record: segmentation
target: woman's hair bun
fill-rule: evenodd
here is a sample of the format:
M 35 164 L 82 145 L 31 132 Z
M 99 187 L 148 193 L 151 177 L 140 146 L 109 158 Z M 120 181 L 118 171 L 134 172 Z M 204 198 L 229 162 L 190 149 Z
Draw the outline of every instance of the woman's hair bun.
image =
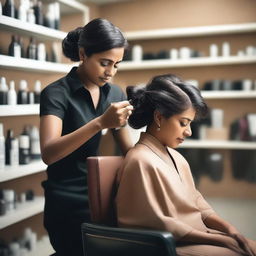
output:
M 65 56 L 73 61 L 78 61 L 80 60 L 79 55 L 79 50 L 78 43 L 80 34 L 83 28 L 81 27 L 79 27 L 74 30 L 70 31 L 67 35 L 63 40 L 62 43 L 62 47 L 63 53 Z

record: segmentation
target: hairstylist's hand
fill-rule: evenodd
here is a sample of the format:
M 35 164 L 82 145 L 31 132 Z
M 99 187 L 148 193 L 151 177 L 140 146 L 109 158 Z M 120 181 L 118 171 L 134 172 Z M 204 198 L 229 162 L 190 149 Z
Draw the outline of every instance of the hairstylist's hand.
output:
M 120 101 L 122 102 L 111 103 L 111 104 L 104 114 L 100 117 L 102 128 L 102 129 L 107 128 L 115 128 L 120 127 L 125 125 L 128 119 L 132 112 L 133 108 L 133 106 L 127 101 Z

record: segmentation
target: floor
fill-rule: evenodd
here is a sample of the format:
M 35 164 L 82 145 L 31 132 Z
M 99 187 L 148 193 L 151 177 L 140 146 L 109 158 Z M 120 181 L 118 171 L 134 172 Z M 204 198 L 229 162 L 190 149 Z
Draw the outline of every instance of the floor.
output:
M 256 240 L 256 200 L 240 199 L 229 199 L 211 198 L 207 198 L 207 200 L 213 208 L 220 216 L 234 225 L 240 232 L 246 236 L 251 239 Z

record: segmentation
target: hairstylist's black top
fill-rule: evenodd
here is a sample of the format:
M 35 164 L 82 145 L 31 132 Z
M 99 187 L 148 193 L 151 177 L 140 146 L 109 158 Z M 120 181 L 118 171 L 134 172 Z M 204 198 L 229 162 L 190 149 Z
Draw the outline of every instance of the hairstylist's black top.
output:
M 41 93 L 40 116 L 45 115 L 54 115 L 62 119 L 63 123 L 62 135 L 68 134 L 76 130 L 93 119 L 103 114 L 111 102 L 117 102 L 127 99 L 121 89 L 114 85 L 106 84 L 100 88 L 100 97 L 98 105 L 95 110 L 90 94 L 86 89 L 80 80 L 76 72 L 77 67 L 73 67 L 68 75 L 47 86 Z M 71 154 L 60 160 L 48 166 L 47 171 L 48 179 L 42 183 L 45 190 L 45 197 L 46 201 L 45 210 L 45 219 L 47 223 L 47 213 L 61 214 L 68 214 L 72 217 L 85 216 L 89 217 L 87 190 L 86 167 L 86 158 L 90 156 L 96 156 L 101 136 L 101 132 L 99 132 Z

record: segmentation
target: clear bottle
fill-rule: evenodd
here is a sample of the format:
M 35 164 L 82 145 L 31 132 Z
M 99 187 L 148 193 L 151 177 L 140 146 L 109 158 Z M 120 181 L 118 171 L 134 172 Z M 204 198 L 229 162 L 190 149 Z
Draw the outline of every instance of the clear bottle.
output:
M 27 81 L 25 80 L 21 80 L 19 86 L 19 88 L 17 96 L 17 103 L 20 104 L 28 104 L 28 100 Z
M 6 78 L 5 77 L 1 77 L 0 84 L 0 105 L 6 105 L 7 103 L 7 97 L 8 87 L 6 82 Z
M 5 166 L 5 141 L 4 132 L 4 128 L 2 123 L 0 123 L 0 172 L 4 170 Z
M 18 10 L 18 19 L 22 21 L 22 22 L 26 22 L 27 20 L 27 7 L 24 0 L 20 0 L 20 4 Z
M 4 5 L 3 8 L 3 14 L 7 16 L 15 18 L 15 11 L 14 0 L 6 0 Z
M 10 87 L 7 93 L 7 101 L 8 105 L 16 105 L 17 103 L 17 94 L 15 90 L 15 83 L 12 79 L 12 81 L 10 81 Z

